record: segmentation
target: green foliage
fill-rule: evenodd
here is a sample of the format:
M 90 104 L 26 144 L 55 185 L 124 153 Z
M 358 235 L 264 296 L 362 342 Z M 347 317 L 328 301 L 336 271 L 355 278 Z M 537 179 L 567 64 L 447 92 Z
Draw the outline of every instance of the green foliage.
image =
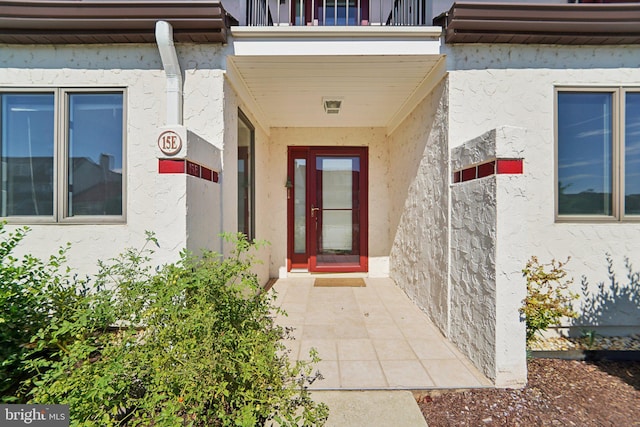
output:
M 69 277 L 69 271 L 62 268 L 66 260 L 65 256 L 68 246 L 61 249 L 46 261 L 42 261 L 30 255 L 26 255 L 19 259 L 12 255 L 18 245 L 25 237 L 29 229 L 23 226 L 8 234 L 4 223 L 0 223 L 0 234 L 4 237 L 0 244 L 0 402 L 21 402 L 25 400 L 24 392 L 31 388 L 30 375 L 25 369 L 25 364 L 31 358 L 57 351 L 65 345 L 71 334 L 70 325 L 75 314 L 75 306 L 83 303 L 86 291 L 84 281 Z M 30 338 L 51 324 L 57 327 L 54 337 L 47 346 L 35 347 Z M 19 387 L 22 381 L 24 386 Z
M 184 253 L 179 262 L 155 269 L 150 264 L 150 249 L 146 246 L 139 250 L 129 249 L 109 263 L 102 263 L 92 292 L 74 292 L 69 310 L 57 305 L 49 318 L 32 336 L 30 354 L 23 361 L 32 376 L 23 382 L 22 394 L 27 393 L 31 402 L 70 404 L 72 425 L 86 426 L 145 425 L 240 426 L 264 425 L 270 418 L 285 426 L 323 424 L 328 414 L 326 406 L 312 402 L 306 387 L 320 375 L 312 373 L 312 364 L 307 362 L 289 363 L 282 341 L 287 332 L 273 322 L 273 293 L 262 293 L 257 278 L 251 271 L 252 258 L 249 253 L 255 245 L 240 234 L 225 237 L 235 243 L 235 248 L 227 258 L 212 252 L 197 258 Z M 146 243 L 157 243 L 151 234 Z M 319 361 L 314 355 L 312 363 Z
M 522 275 L 527 279 L 527 295 L 519 312 L 526 317 L 526 338 L 528 343 L 536 339 L 536 334 L 547 329 L 550 325 L 558 325 L 562 317 L 568 317 L 573 318 L 577 317 L 577 313 L 573 311 L 571 302 L 578 298 L 577 294 L 570 292 L 568 288 L 572 281 L 566 278 L 565 266 L 569 260 L 563 262 L 552 260 L 550 264 L 541 264 L 534 255 L 527 263 Z

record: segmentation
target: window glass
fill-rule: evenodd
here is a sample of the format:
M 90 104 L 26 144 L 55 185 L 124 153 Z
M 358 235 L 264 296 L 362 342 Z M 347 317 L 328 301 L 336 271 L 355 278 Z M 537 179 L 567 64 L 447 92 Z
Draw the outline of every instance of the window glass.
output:
M 243 233 L 250 239 L 254 239 L 254 224 L 253 211 L 254 189 L 254 151 L 254 133 L 253 129 L 247 120 L 241 115 L 238 121 L 238 216 L 238 231 Z
M 122 215 L 123 125 L 123 95 L 110 93 L 75 93 L 69 95 L 68 150 L 68 203 L 67 212 L 68 216 L 89 215 Z
M 307 211 L 306 206 L 306 177 L 307 171 L 305 158 L 296 158 L 294 161 L 294 187 L 293 191 L 294 197 L 294 253 L 298 254 L 302 254 L 306 253 L 306 215 Z
M 640 92 L 627 92 L 625 99 L 625 166 L 625 214 L 630 215 L 640 215 Z
M 1 113 L 1 170 L 2 176 L 1 213 L 2 217 L 13 216 L 52 216 L 54 211 L 54 94 L 41 94 L 31 93 L 13 94 L 9 93 L 0 95 L 1 103 L 0 109 Z
M 612 189 L 612 93 L 563 92 L 558 95 L 558 214 L 563 215 L 612 215 Z

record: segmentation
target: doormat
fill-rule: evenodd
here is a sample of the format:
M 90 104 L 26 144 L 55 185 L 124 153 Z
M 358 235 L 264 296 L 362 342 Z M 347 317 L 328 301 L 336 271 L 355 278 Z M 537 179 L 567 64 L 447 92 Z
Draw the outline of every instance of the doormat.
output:
M 314 281 L 314 287 L 365 287 L 366 285 L 365 281 L 361 278 L 316 278 Z

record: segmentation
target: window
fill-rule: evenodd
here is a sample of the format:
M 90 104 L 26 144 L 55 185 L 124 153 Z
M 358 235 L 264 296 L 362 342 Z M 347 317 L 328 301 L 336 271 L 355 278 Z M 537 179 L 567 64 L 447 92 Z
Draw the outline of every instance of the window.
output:
M 617 219 L 640 219 L 640 175 L 640 91 L 622 88 L 606 89 L 570 89 L 557 91 L 557 214 L 559 219 Z
M 244 114 L 239 109 L 238 132 L 238 219 L 238 231 L 243 233 L 251 240 L 255 239 L 254 190 L 255 192 L 254 163 L 254 128 Z
M 0 92 L 0 157 L 1 187 L 0 216 L 32 222 L 94 222 L 104 220 L 119 221 L 124 219 L 123 155 L 124 151 L 123 113 L 124 91 L 92 91 L 57 89 L 37 91 L 10 91 Z

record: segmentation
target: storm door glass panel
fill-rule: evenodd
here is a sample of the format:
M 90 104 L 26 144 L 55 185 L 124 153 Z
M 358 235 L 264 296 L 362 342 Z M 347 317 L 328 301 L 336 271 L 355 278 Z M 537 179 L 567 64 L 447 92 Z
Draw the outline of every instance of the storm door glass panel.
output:
M 290 0 L 294 2 L 293 5 L 294 24 L 297 25 L 306 25 L 306 19 L 304 9 L 304 5 L 303 0 Z M 309 1 L 311 0 L 306 0 Z
M 612 215 L 612 103 L 613 93 L 562 92 L 558 94 L 558 214 L 563 215 Z
M 24 94 L 0 94 L 1 166 L 2 186 L 1 203 L 1 216 L 53 216 L 54 184 L 54 94 Z
M 303 254 L 307 252 L 306 247 L 306 215 L 307 211 L 306 206 L 306 159 L 300 158 L 298 159 L 294 159 L 294 253 L 299 254 Z
M 123 186 L 122 182 L 123 162 L 123 95 L 119 93 L 77 93 L 69 94 L 68 151 L 68 201 L 67 216 L 100 215 L 123 215 Z
M 624 143 L 625 161 L 624 167 L 625 191 L 625 215 L 640 215 L 640 92 L 627 92 L 625 99 L 625 139 Z
M 359 241 L 358 212 L 358 205 L 359 157 L 316 157 L 318 207 L 317 218 L 318 229 L 317 236 L 317 266 L 341 264 L 359 264 L 359 250 L 357 242 Z
M 332 26 L 336 25 L 343 26 L 347 25 L 352 26 L 358 24 L 358 12 L 356 0 L 326 0 L 326 15 L 323 11 L 323 0 L 317 2 L 317 17 L 319 20 L 320 25 L 325 25 Z

